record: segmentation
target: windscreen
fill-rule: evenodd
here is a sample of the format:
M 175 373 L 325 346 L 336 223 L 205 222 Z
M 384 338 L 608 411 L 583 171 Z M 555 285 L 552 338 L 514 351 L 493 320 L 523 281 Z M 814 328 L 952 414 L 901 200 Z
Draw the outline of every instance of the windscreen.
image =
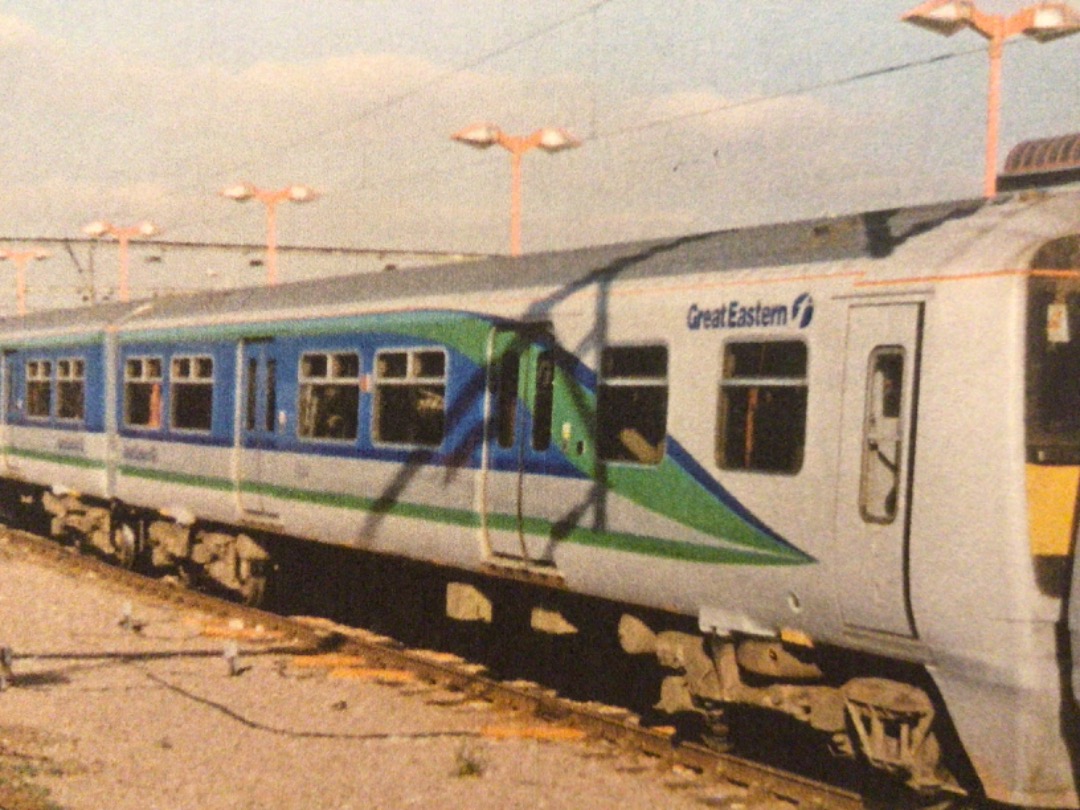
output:
M 1029 288 L 1027 315 L 1027 364 L 1026 397 L 1027 453 L 1029 462 L 1047 464 L 1080 464 L 1080 234 L 1051 242 L 1036 256 Z

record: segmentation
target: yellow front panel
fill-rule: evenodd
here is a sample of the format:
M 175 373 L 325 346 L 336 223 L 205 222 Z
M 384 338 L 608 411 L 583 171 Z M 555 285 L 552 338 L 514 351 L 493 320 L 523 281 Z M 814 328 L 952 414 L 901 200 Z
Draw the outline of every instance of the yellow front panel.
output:
M 1064 556 L 1069 554 L 1075 521 L 1078 486 L 1080 482 L 1080 466 L 1046 466 L 1029 464 L 1026 468 L 1026 487 L 1029 523 L 1029 537 L 1033 556 Z

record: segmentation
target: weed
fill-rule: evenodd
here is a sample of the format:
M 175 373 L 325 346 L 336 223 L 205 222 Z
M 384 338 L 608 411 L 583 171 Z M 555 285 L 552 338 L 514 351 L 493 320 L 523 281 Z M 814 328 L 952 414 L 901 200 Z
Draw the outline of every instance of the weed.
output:
M 457 751 L 455 755 L 455 765 L 454 776 L 461 778 L 482 776 L 487 766 L 486 758 L 482 750 L 477 748 L 467 741 Z

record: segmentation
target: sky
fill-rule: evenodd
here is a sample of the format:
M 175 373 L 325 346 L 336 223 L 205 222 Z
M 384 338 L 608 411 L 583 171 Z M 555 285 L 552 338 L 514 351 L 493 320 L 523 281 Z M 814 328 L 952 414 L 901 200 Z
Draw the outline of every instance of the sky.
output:
M 523 157 L 523 242 L 525 251 L 558 249 L 977 196 L 982 192 L 988 63 L 984 39 L 968 30 L 947 39 L 898 20 L 915 0 L 529 0 L 46 0 L 0 1 L 0 238 L 21 239 L 78 237 L 83 224 L 103 218 L 120 225 L 151 219 L 171 241 L 257 243 L 265 237 L 262 206 L 229 202 L 217 192 L 241 180 L 269 189 L 300 182 L 320 190 L 318 201 L 279 208 L 279 243 L 302 246 L 489 252 L 509 250 L 509 155 L 499 147 L 476 151 L 451 140 L 451 133 L 485 120 L 516 136 L 547 126 L 564 128 L 583 141 L 579 148 L 554 154 L 532 151 Z M 1020 140 L 1080 132 L 1080 35 L 1043 44 L 1017 37 L 1005 48 L 1000 160 Z M 1023 2 L 979 0 L 980 9 L 1013 14 Z

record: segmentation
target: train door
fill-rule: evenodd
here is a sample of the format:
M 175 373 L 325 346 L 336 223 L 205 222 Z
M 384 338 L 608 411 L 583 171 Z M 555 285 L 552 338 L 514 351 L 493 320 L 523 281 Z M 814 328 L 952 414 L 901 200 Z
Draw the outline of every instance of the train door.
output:
M 278 417 L 278 380 L 279 362 L 277 346 L 272 339 L 245 341 L 241 347 L 239 406 L 239 495 L 241 507 L 247 512 L 270 516 L 264 497 L 267 471 L 274 462 L 274 452 L 280 444 L 282 427 Z
M 13 386 L 14 378 L 13 374 L 15 363 L 14 353 L 10 350 L 5 350 L 0 368 L 0 452 L 4 469 L 8 469 L 10 462 L 9 455 L 10 429 L 10 421 L 15 399 Z
M 915 634 L 909 591 L 908 562 L 910 494 L 916 422 L 922 304 L 916 303 L 851 306 L 848 315 L 841 425 L 839 479 L 836 524 L 841 590 L 838 595 L 845 622 L 850 626 L 910 637 Z
M 530 518 L 544 514 L 544 492 L 538 488 L 552 450 L 552 414 L 554 371 L 552 341 L 546 328 L 495 331 L 489 357 L 489 416 L 485 432 L 484 523 L 489 550 L 493 555 L 539 563 L 550 563 L 553 549 L 546 532 L 529 533 Z

